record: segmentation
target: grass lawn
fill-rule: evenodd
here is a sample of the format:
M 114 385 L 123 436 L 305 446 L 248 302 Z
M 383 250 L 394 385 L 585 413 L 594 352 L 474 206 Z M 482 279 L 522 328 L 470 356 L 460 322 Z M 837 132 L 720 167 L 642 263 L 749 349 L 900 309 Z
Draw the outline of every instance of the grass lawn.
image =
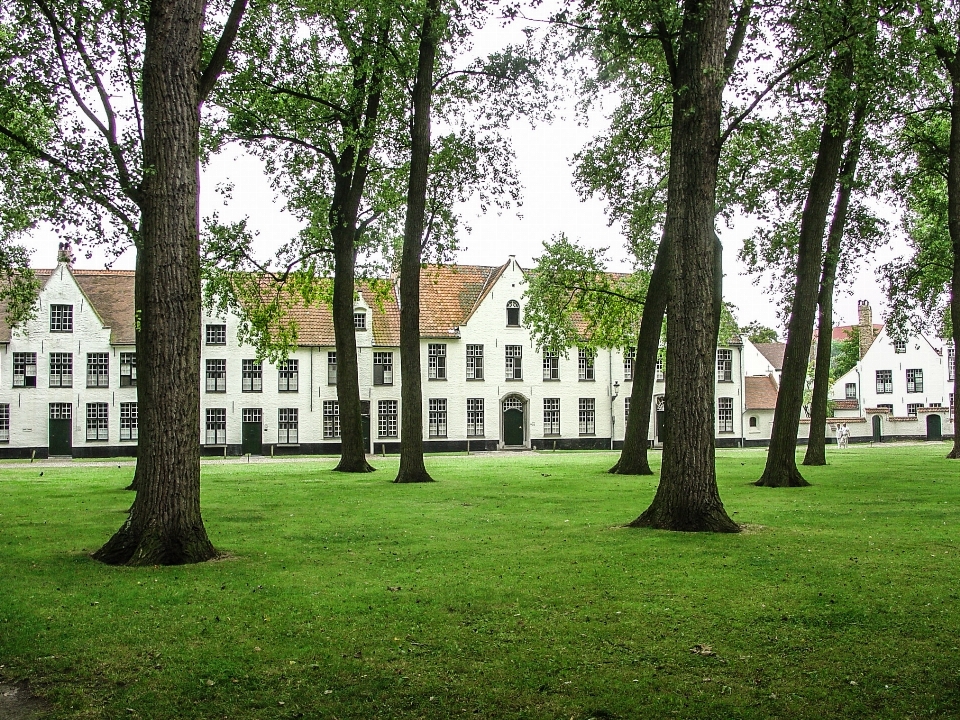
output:
M 811 488 L 770 490 L 748 485 L 760 475 L 764 454 L 759 450 L 718 451 L 720 490 L 729 513 L 746 527 L 741 535 L 678 534 L 622 528 L 649 505 L 657 480 L 607 475 L 613 453 L 559 453 L 427 458 L 437 484 L 393 486 L 397 458 L 375 459 L 379 472 L 359 477 L 332 473 L 333 461 L 204 465 L 203 513 L 212 541 L 230 558 L 198 566 L 129 569 L 102 566 L 87 557 L 119 527 L 133 496 L 125 490 L 132 466 L 0 467 L 0 681 L 25 680 L 53 705 L 53 717 L 182 719 L 349 718 L 955 718 L 960 716 L 960 462 L 944 460 L 946 444 L 833 450 L 828 467 L 805 469 Z

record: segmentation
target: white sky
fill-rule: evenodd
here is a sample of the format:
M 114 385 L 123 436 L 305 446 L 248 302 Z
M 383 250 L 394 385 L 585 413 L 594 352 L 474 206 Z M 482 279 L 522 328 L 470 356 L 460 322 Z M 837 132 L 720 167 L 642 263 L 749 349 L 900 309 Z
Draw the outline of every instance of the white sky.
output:
M 607 124 L 604 117 L 592 117 L 588 126 L 580 126 L 568 112 L 567 117 L 532 129 L 526 121 L 513 123 L 512 135 L 520 177 L 525 187 L 523 207 L 508 213 L 480 215 L 476 204 L 463 207 L 463 220 L 473 231 L 462 235 L 459 262 L 465 264 L 501 265 L 510 254 L 516 255 L 521 266 L 531 267 L 545 240 L 560 232 L 595 247 L 609 247 L 610 270 L 630 270 L 630 262 L 618 229 L 607 224 L 602 203 L 598 200 L 581 201 L 571 184 L 573 174 L 568 160 Z M 292 237 L 298 231 L 296 220 L 282 212 L 282 201 L 275 198 L 258 160 L 233 150 L 215 159 L 202 171 L 201 212 L 205 215 L 217 210 L 225 221 L 249 215 L 251 228 L 259 231 L 258 248 L 265 254 Z M 717 227 L 724 245 L 725 297 L 738 307 L 737 316 L 742 325 L 754 319 L 783 333 L 777 313 L 779 300 L 765 294 L 763 287 L 754 286 L 736 257 L 742 241 L 751 231 L 749 220 L 742 220 L 729 227 Z M 858 298 L 871 301 L 876 321 L 882 321 L 885 304 L 882 287 L 875 274 L 876 266 L 899 253 L 896 248 L 888 248 L 860 271 L 852 284 L 839 290 L 835 302 L 835 324 L 856 323 Z M 38 231 L 27 244 L 34 248 L 33 263 L 35 267 L 51 267 L 55 264 L 57 239 L 52 233 Z M 493 23 L 478 41 L 478 51 L 488 51 L 516 39 L 517 28 L 503 29 Z M 226 208 L 214 187 L 226 179 L 234 184 L 233 199 Z M 106 258 L 95 255 L 91 260 L 78 259 L 77 267 L 102 268 Z M 133 268 L 134 258 L 130 250 L 114 264 L 115 268 Z

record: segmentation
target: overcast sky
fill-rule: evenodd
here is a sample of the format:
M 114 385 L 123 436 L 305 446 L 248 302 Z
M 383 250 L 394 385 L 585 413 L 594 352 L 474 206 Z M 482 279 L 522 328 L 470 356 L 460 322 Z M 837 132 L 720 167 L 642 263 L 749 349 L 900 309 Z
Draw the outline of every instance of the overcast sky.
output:
M 587 126 L 579 125 L 568 111 L 565 118 L 532 129 L 526 121 L 513 124 L 512 135 L 519 172 L 525 187 L 523 207 L 508 213 L 479 215 L 478 205 L 470 204 L 463 208 L 464 223 L 473 229 L 461 236 L 460 264 L 501 265 L 509 255 L 516 255 L 521 266 L 531 267 L 545 240 L 560 232 L 595 247 L 609 247 L 610 270 L 630 270 L 629 260 L 618 228 L 608 226 L 602 203 L 595 199 L 582 202 L 571 185 L 572 175 L 569 159 L 607 124 L 603 116 L 592 117 Z M 201 211 L 205 215 L 217 209 L 223 219 L 237 219 L 248 214 L 251 226 L 260 232 L 259 243 L 264 253 L 290 239 L 298 230 L 296 222 L 282 211 L 282 201 L 276 198 L 266 179 L 259 161 L 234 150 L 214 159 L 202 173 Z M 751 229 L 749 221 L 737 221 L 732 228 L 717 227 L 724 246 L 724 297 L 738 307 L 737 316 L 742 325 L 754 319 L 782 331 L 778 317 L 779 299 L 764 294 L 764 287 L 755 286 L 736 256 L 741 244 Z M 839 289 L 835 304 L 835 323 L 842 324 L 856 323 L 858 299 L 868 299 L 874 307 L 874 317 L 881 321 L 885 304 L 881 285 L 875 274 L 877 262 L 862 268 L 853 284 Z M 39 231 L 32 238 L 34 266 L 51 268 L 55 263 L 57 238 L 50 233 Z M 493 49 L 516 39 L 516 31 L 495 26 L 485 29 L 479 49 Z M 232 202 L 226 208 L 214 189 L 224 179 L 235 184 Z M 78 260 L 77 267 L 103 267 L 105 259 L 101 256 Z M 133 268 L 134 258 L 130 250 L 113 265 L 117 268 Z M 891 247 L 879 253 L 881 263 L 898 253 L 897 248 Z

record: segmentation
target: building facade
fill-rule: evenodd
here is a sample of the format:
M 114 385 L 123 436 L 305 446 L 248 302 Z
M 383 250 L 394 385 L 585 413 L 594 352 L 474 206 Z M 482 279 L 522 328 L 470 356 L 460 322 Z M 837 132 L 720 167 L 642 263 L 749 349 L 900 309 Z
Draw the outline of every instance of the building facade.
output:
M 425 451 L 516 449 L 605 449 L 622 445 L 633 378 L 632 351 L 571 349 L 557 354 L 538 350 L 523 323 L 525 274 L 512 256 L 503 266 L 433 266 L 423 269 L 421 287 L 421 354 Z M 64 261 L 51 271 L 39 271 L 43 284 L 34 318 L 18 328 L 0 327 L 0 457 L 58 456 L 95 457 L 135 455 L 138 432 L 132 271 L 77 270 Z M 293 308 L 289 317 L 297 324 L 297 345 L 284 362 L 260 361 L 254 348 L 238 342 L 239 319 L 205 314 L 201 331 L 201 444 L 204 455 L 338 454 L 340 433 L 336 381 L 337 365 L 332 320 L 327 306 Z M 400 417 L 399 309 L 395 287 L 387 292 L 363 285 L 358 292 L 354 312 L 364 431 L 368 449 L 374 453 L 399 451 Z M 738 339 L 717 351 L 716 438 L 719 446 L 743 446 L 747 416 L 742 345 Z M 662 444 L 666 395 L 660 366 L 651 413 L 650 443 Z

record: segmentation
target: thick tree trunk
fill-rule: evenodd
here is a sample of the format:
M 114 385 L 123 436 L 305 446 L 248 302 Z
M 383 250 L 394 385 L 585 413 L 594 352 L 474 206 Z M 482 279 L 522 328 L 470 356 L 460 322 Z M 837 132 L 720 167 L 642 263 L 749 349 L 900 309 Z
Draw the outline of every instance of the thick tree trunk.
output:
M 801 487 L 809 484 L 800 474 L 796 461 L 797 438 L 816 310 L 824 235 L 829 208 L 841 164 L 849 120 L 844 98 L 850 87 L 853 70 L 852 56 L 848 54 L 835 65 L 828 85 L 835 88 L 837 100 L 828 102 L 815 165 L 801 220 L 798 242 L 795 289 L 788 326 L 788 335 L 770 445 L 763 474 L 756 484 L 769 487 Z
M 216 557 L 216 552 L 207 536 L 200 513 L 199 422 L 201 292 L 200 287 L 198 216 L 199 132 L 199 77 L 203 7 L 201 0 L 153 0 L 147 25 L 143 72 L 144 166 L 151 169 L 142 184 L 142 230 L 136 292 L 139 303 L 138 364 L 139 437 L 136 482 L 138 491 L 126 523 L 93 557 L 106 563 L 140 565 L 194 563 Z
M 419 289 L 431 137 L 431 107 L 434 65 L 437 48 L 437 33 L 436 28 L 439 0 L 428 0 L 425 10 L 420 39 L 417 74 L 413 90 L 413 116 L 411 157 L 400 280 L 401 324 L 400 330 L 402 423 L 401 428 L 401 453 L 399 471 L 394 483 L 433 482 L 425 467 L 423 454 L 421 365 L 420 360 Z
M 819 313 L 818 336 L 811 407 L 811 421 L 808 443 L 802 464 L 811 466 L 826 465 L 826 426 L 829 389 L 831 382 L 830 368 L 832 349 L 833 298 L 837 269 L 853 185 L 859 160 L 861 141 L 861 125 L 865 108 L 859 104 L 854 116 L 850 143 L 840 171 L 840 185 L 835 205 L 825 252 L 818 299 Z
M 950 287 L 952 332 L 955 349 L 960 350 L 960 52 L 956 52 L 947 67 L 952 81 L 951 128 L 949 143 L 947 184 L 948 196 L 948 225 L 953 253 L 953 263 Z M 959 393 L 955 391 L 960 381 L 960 352 L 955 352 L 954 371 L 954 400 L 953 404 L 954 430 L 954 440 L 953 447 L 947 457 L 951 459 L 960 459 L 960 434 L 956 429 L 960 417 L 956 413 Z
M 631 413 L 626 426 L 624 444 L 619 460 L 608 472 L 626 475 L 653 475 L 648 459 L 650 415 L 654 392 L 657 360 L 663 319 L 665 314 L 670 282 L 669 271 L 669 247 L 665 236 L 659 247 L 645 298 L 634 360 L 633 379 L 630 400 Z
M 721 0 L 706 0 L 700 3 L 685 3 L 675 72 L 667 215 L 665 234 L 669 243 L 673 283 L 666 311 L 670 320 L 666 372 L 667 396 L 665 438 L 660 482 L 652 505 L 630 525 L 673 530 L 735 532 L 740 529 L 728 516 L 719 497 L 714 464 L 714 380 L 716 345 L 715 276 L 718 264 L 714 225 L 722 95 L 724 83 L 724 48 L 729 20 L 729 5 Z
M 341 439 L 341 455 L 339 463 L 334 469 L 343 472 L 370 472 L 375 469 L 367 463 L 363 439 L 358 368 L 358 357 L 353 316 L 355 297 L 355 224 L 348 221 L 334 225 L 331 232 L 334 243 L 334 289 L 332 310 L 337 358 L 337 390 Z

